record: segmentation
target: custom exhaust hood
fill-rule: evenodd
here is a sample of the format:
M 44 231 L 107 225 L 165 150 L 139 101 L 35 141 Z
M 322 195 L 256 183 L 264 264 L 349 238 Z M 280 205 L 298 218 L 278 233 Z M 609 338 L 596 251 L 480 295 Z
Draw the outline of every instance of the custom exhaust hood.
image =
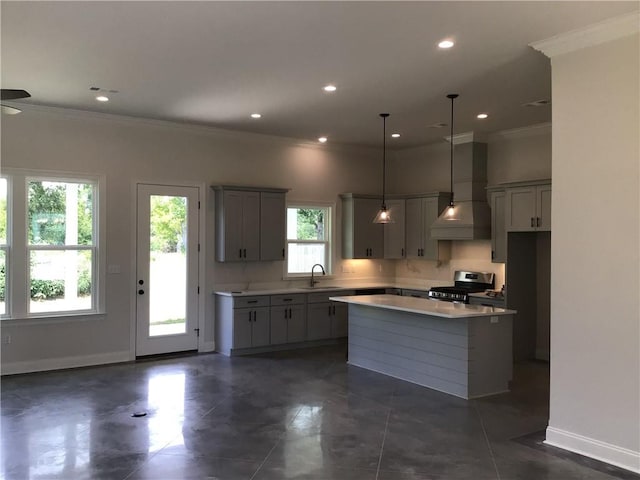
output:
M 461 134 L 453 137 L 456 155 L 453 164 L 453 192 L 455 200 L 455 218 L 449 218 L 447 214 L 448 206 L 431 227 L 431 235 L 433 239 L 448 240 L 468 240 L 491 239 L 491 220 L 490 209 L 486 198 L 487 172 L 487 143 L 474 142 L 471 134 Z

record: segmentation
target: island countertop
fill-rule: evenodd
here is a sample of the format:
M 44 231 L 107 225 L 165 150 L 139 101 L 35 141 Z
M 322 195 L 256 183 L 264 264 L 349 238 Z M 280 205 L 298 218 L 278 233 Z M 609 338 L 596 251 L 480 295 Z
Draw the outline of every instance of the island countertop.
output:
M 501 315 L 514 315 L 517 311 L 495 307 L 457 303 L 437 300 L 391 295 L 380 295 L 343 296 L 329 297 L 333 301 L 358 305 L 425 315 L 455 319 L 473 317 L 481 317 Z

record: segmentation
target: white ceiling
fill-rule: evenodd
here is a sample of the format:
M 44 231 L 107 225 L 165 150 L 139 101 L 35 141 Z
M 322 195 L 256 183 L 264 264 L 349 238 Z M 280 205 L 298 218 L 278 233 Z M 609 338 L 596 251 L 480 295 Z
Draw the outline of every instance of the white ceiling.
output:
M 551 97 L 550 61 L 527 44 L 638 9 L 638 2 L 591 1 L 523 2 L 155 2 L 1 2 L 1 88 L 27 89 L 32 96 L 29 103 L 176 121 L 311 140 L 325 134 L 334 143 L 376 146 L 381 145 L 382 127 L 378 112 L 389 112 L 387 133 L 399 132 L 402 136 L 387 143 L 400 148 L 429 143 L 448 134 L 448 127 L 436 130 L 428 125 L 449 121 L 450 104 L 445 94 L 457 92 L 455 131 L 486 133 L 551 121 L 551 107 L 522 107 L 524 103 Z M 98 103 L 90 86 L 119 91 L 105 104 Z M 454 38 L 457 46 L 447 51 L 437 49 L 437 42 L 446 37 Z M 336 83 L 338 91 L 330 95 L 322 91 L 323 84 Z M 480 122 L 474 116 L 482 110 L 491 116 Z M 251 112 L 263 113 L 260 121 L 249 118 Z

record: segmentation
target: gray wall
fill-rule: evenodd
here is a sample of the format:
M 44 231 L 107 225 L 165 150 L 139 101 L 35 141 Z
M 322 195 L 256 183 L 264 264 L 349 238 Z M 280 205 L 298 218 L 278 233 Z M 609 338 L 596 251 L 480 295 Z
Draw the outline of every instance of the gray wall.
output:
M 640 471 L 640 280 L 640 149 L 638 141 L 640 109 L 639 38 L 637 34 L 552 57 L 553 127 L 553 179 L 551 261 L 551 344 L 550 417 L 547 440 L 555 444 Z M 615 298 L 602 296 L 605 287 L 614 288 Z

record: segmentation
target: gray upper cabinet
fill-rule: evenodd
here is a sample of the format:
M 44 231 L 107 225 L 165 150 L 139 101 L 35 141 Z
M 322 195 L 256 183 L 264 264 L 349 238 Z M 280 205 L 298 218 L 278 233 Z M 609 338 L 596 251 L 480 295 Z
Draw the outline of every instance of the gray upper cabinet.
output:
M 393 223 L 383 225 L 384 235 L 384 259 L 401 259 L 405 257 L 405 199 L 393 199 L 385 201 L 388 209 L 389 209 Z
M 440 261 L 449 260 L 451 253 L 451 243 L 447 240 L 436 240 L 431 237 L 431 226 L 447 205 L 449 194 L 445 193 L 437 193 L 419 197 L 406 199 L 406 226 L 406 257 Z
M 285 204 L 285 189 L 261 189 L 250 187 L 235 187 L 219 186 L 214 188 L 216 192 L 216 260 L 221 262 L 271 260 L 284 260 L 286 211 Z
M 506 188 L 506 196 L 505 219 L 506 231 L 520 232 L 531 231 L 551 231 L 551 184 L 547 181 L 544 183 L 537 184 L 531 183 L 524 185 Z
M 505 263 L 507 256 L 507 234 L 505 222 L 506 218 L 506 193 L 503 189 L 489 192 L 489 198 L 491 210 L 491 248 L 492 246 L 491 259 L 493 263 Z
M 342 194 L 342 231 L 343 235 L 342 256 L 349 259 L 363 259 L 384 258 L 384 232 L 382 224 L 374 224 L 373 221 L 381 205 L 381 198 L 363 195 Z
M 284 192 L 260 192 L 260 199 L 261 206 L 260 213 L 260 260 L 269 261 L 284 260 L 285 256 L 286 237 L 286 201 Z

